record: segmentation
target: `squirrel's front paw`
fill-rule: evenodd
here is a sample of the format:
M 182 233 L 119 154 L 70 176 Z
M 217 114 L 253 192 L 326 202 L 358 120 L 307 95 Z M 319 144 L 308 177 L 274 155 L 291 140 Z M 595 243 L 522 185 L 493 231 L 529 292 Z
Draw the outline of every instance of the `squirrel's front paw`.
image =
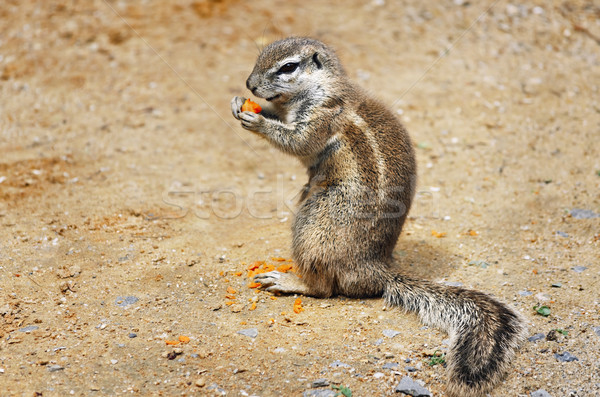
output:
M 243 104 L 246 100 L 245 98 L 237 96 L 235 96 L 231 101 L 231 110 L 234 117 L 239 120 L 241 112 L 241 108 Z
M 242 127 L 248 130 L 255 132 L 261 132 L 262 127 L 265 119 L 262 115 L 251 112 L 246 111 L 239 113 L 239 118 L 241 122 Z

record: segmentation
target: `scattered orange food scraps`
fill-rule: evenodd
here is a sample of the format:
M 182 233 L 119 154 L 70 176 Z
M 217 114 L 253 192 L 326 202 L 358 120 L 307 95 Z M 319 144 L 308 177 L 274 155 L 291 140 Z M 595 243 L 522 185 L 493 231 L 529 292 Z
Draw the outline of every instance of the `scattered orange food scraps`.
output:
M 237 291 L 231 287 L 228 287 L 227 290 L 228 293 L 231 294 L 235 294 Z
M 255 310 L 257 306 L 255 302 L 254 301 L 249 309 L 251 311 Z
M 236 296 L 235 295 L 231 295 L 229 294 L 224 297 L 231 300 L 235 300 L 236 298 Z
M 165 341 L 166 345 L 170 345 L 175 346 L 173 345 L 177 345 L 181 342 L 178 340 L 167 340 Z
M 282 257 L 272 257 L 271 260 L 276 261 L 282 262 L 287 260 L 286 259 Z
M 236 302 L 231 301 L 228 301 L 224 303 L 228 306 L 230 306 L 232 305 Z
M 296 314 L 297 314 L 303 311 L 305 309 L 302 307 L 302 303 L 300 298 L 298 298 L 294 301 L 293 310 Z
M 245 325 L 248 323 L 245 321 L 241 321 L 240 323 L 241 325 Z
M 446 233 L 444 232 L 438 232 L 434 230 L 432 230 L 431 233 L 432 236 L 439 238 L 445 237 L 446 235 Z
M 537 269 L 534 269 L 532 270 L 533 274 L 538 274 L 538 273 Z
M 470 231 L 468 232 L 470 236 L 477 236 L 480 234 L 476 231 L 471 229 L 472 230 L 468 230 Z
M 181 343 L 188 343 L 190 342 L 190 338 L 188 336 L 180 335 L 179 338 L 178 338 Z
M 262 283 L 252 282 L 248 284 L 248 287 L 252 289 L 257 288 L 261 286 L 261 284 Z
M 236 272 L 235 273 L 236 276 L 240 276 L 244 273 L 240 271 Z
M 242 106 L 241 109 L 242 112 L 247 111 L 255 113 L 259 113 L 263 110 L 262 109 L 260 105 L 254 102 L 249 99 L 246 99 L 246 100 Z

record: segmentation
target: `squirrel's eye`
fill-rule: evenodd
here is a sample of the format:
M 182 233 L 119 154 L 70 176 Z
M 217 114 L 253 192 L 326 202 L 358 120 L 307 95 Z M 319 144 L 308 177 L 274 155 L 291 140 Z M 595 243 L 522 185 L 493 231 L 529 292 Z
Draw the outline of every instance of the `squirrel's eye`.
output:
M 286 63 L 285 65 L 281 66 L 277 72 L 277 74 L 288 74 L 293 72 L 298 68 L 299 64 L 300 63 Z

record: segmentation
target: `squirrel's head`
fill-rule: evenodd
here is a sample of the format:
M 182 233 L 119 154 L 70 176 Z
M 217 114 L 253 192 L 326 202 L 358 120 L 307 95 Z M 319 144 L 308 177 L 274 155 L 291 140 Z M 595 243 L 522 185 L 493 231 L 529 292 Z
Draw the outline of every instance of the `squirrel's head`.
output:
M 334 52 L 323 43 L 314 39 L 298 37 L 291 37 L 271 43 L 260 54 L 253 70 L 246 82 L 246 86 L 257 97 L 264 98 L 268 101 L 285 102 L 299 94 L 318 88 L 322 90 L 327 82 L 345 75 L 343 68 Z

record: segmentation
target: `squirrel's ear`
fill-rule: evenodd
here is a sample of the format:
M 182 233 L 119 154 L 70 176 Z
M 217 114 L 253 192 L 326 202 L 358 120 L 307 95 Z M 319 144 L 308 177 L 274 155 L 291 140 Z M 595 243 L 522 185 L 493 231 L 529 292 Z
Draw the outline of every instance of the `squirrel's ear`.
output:
M 322 61 L 321 57 L 323 56 L 317 52 L 315 52 L 312 57 L 313 61 L 316 65 L 318 69 L 321 69 L 322 67 Z

